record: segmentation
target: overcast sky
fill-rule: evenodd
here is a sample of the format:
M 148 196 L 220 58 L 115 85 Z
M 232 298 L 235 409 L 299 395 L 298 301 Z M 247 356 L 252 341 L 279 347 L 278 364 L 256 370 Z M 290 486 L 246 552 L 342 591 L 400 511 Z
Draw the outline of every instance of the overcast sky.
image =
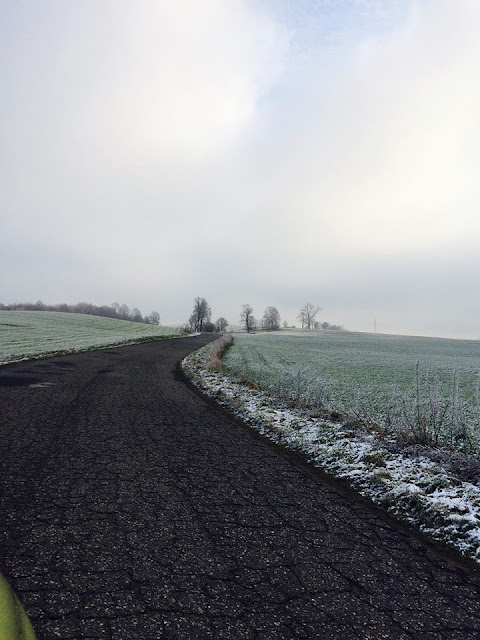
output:
M 269 304 L 277 307 L 283 319 L 293 323 L 306 300 L 323 307 L 318 318 L 356 330 L 382 332 L 480 339 L 480 1 L 471 0 L 101 0 L 0 0 L 0 301 L 125 303 L 146 313 L 158 309 L 163 324 L 183 323 L 190 315 L 195 295 L 208 299 L 215 319 L 220 315 L 237 324 L 243 303 L 251 303 L 258 318 Z

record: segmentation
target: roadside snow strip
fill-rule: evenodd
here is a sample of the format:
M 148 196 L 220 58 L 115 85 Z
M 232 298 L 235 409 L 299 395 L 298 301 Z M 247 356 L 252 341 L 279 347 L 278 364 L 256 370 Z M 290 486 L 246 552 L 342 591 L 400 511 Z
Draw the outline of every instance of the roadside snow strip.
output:
M 210 366 L 207 357 L 210 344 L 184 359 L 180 365 L 193 384 L 268 438 L 305 454 L 314 465 L 334 476 L 345 479 L 358 491 L 396 516 L 418 528 L 430 537 L 448 544 L 480 564 L 480 487 L 468 482 L 461 481 L 438 464 L 423 456 L 413 458 L 389 451 L 387 446 L 389 438 L 367 429 L 351 428 L 348 424 L 329 422 L 283 405 L 280 401 Z

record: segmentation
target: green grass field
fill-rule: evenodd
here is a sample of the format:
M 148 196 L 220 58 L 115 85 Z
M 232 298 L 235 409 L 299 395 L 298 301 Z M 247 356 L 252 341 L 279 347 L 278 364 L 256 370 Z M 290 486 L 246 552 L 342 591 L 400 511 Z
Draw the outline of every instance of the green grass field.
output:
M 454 440 L 460 446 L 459 439 L 466 439 L 467 431 L 470 445 L 478 439 L 479 421 L 479 405 L 480 341 L 470 341 L 343 332 L 307 331 L 282 331 L 278 332 L 235 335 L 233 346 L 227 353 L 223 361 L 231 373 L 253 380 L 262 388 L 296 404 L 311 406 L 322 406 L 383 424 L 395 422 L 397 426 L 408 426 L 409 419 L 420 429 L 424 420 L 429 420 L 439 441 L 451 444 Z
M 145 324 L 90 315 L 54 312 L 18 311 L 0 311 L 0 364 L 56 352 L 72 352 L 104 347 L 115 344 L 135 342 L 143 339 L 168 337 L 179 333 L 177 328 Z

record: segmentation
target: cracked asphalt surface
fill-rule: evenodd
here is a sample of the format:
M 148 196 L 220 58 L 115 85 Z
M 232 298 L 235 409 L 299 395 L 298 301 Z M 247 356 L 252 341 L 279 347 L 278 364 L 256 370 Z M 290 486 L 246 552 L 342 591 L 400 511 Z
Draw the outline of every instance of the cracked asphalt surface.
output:
M 275 448 L 189 389 L 175 368 L 180 358 L 212 338 L 199 336 L 16 364 L 0 368 L 0 519 L 0 570 L 9 578 L 30 615 L 39 640 L 62 639 L 152 640 L 162 638 L 294 639 L 298 638 L 341 639 L 465 639 L 480 638 L 480 579 L 477 570 L 443 549 L 433 547 L 379 511 L 365 505 L 288 454 Z

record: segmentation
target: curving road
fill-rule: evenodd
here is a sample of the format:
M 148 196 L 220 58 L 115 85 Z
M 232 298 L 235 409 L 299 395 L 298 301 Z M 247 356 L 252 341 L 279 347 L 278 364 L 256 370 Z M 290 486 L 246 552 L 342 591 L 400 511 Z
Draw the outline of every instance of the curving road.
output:
M 374 509 L 362 504 L 287 454 L 277 450 L 189 389 L 175 369 L 181 357 L 210 338 L 198 336 L 0 367 L 0 570 L 10 579 L 30 615 L 39 640 L 68 639 L 148 640 L 164 638 L 291 639 L 302 638 L 335 639 L 384 638 L 429 640 L 480 638 L 480 580 L 477 572 L 448 553 L 430 546 Z

